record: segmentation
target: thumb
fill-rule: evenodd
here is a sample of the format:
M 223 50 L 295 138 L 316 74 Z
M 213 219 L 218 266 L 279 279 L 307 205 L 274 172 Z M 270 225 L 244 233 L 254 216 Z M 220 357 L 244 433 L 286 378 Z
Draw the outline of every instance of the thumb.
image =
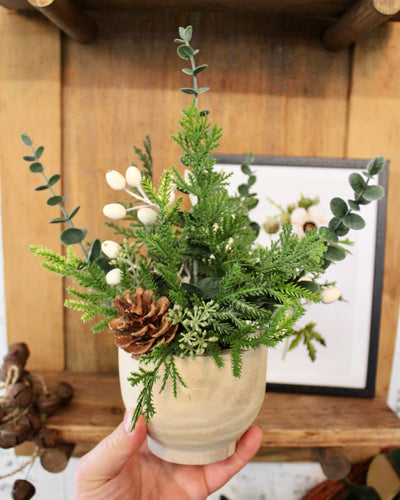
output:
M 130 431 L 133 411 L 126 412 L 123 422 L 108 436 L 100 442 L 97 446 L 81 459 L 78 468 L 77 477 L 81 476 L 86 480 L 90 481 L 93 487 L 93 483 L 98 481 L 102 483 L 118 474 L 125 464 L 140 448 L 146 437 L 147 431 L 147 427 L 144 422 L 144 418 L 141 416 L 138 421 L 133 432 Z

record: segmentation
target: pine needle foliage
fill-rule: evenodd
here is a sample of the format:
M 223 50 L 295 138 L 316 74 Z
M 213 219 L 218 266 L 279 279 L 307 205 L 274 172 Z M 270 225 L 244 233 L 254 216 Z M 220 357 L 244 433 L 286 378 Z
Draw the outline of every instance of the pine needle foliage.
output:
M 251 218 L 251 211 L 258 203 L 257 194 L 251 191 L 257 179 L 251 168 L 252 155 L 247 155 L 241 169 L 248 179 L 233 196 L 228 191 L 230 174 L 215 168 L 214 154 L 222 135 L 221 128 L 211 122 L 209 112 L 199 108 L 199 98 L 208 88 L 198 86 L 198 74 L 205 70 L 208 65 L 196 65 L 194 57 L 199 52 L 191 47 L 192 27 L 179 28 L 178 55 L 191 63 L 191 68 L 183 68 L 183 72 L 193 78 L 193 86 L 180 89 L 194 98 L 182 113 L 177 133 L 172 138 L 181 148 L 180 165 L 164 172 L 157 187 L 152 180 L 153 166 L 150 137 L 145 136 L 142 149 L 134 147 L 141 169 L 133 162 L 128 188 L 120 173 L 112 174 L 118 186 L 134 198 L 133 202 L 121 201 L 117 211 L 122 216 L 109 215 L 124 221 L 107 223 L 122 240 L 110 257 L 99 240 L 95 240 L 80 259 L 69 245 L 65 256 L 35 245 L 31 251 L 41 259 L 44 268 L 63 277 L 71 277 L 78 287 L 68 289 L 71 296 L 64 303 L 79 312 L 84 322 L 97 319 L 92 331 L 101 332 L 118 313 L 111 303 L 127 289 L 134 297 L 136 289 L 151 290 L 156 300 L 166 296 L 169 300 L 168 321 L 179 327 L 171 343 L 161 343 L 141 356 L 139 369 L 129 377 L 130 384 L 141 388 L 133 420 L 133 426 L 141 413 L 148 421 L 155 414 L 154 391 L 157 386 L 160 391 L 170 388 L 176 397 L 185 383 L 177 367 L 178 357 L 189 358 L 210 355 L 219 368 L 223 365 L 221 353 L 229 348 L 232 371 L 237 378 L 241 375 L 243 351 L 261 346 L 273 346 L 287 338 L 292 338 L 291 349 L 303 341 L 311 358 L 315 359 L 315 342 L 324 343 L 312 324 L 296 331 L 296 323 L 305 313 L 304 302 L 320 302 L 318 290 L 302 281 L 304 277 L 319 278 L 331 262 L 345 257 L 347 240 L 339 240 L 351 229 L 362 229 L 364 221 L 358 212 L 362 206 L 383 196 L 382 187 L 370 185 L 371 180 L 383 169 L 384 161 L 381 157 L 371 161 L 363 175 L 351 174 L 349 181 L 354 191 L 354 199 L 347 202 L 338 198 L 332 199 L 331 208 L 333 217 L 328 226 L 318 231 L 307 230 L 304 238 L 299 238 L 288 223 L 283 225 L 278 238 L 265 248 L 255 243 L 260 228 Z M 37 162 L 43 150 L 34 150 L 30 138 L 23 134 L 23 141 L 31 148 L 33 156 L 23 158 L 33 163 L 30 170 L 37 173 L 43 166 Z M 59 179 L 53 175 L 41 189 L 47 189 Z M 182 201 L 185 196 L 191 200 L 191 208 L 184 211 Z M 119 277 L 110 281 L 110 273 Z

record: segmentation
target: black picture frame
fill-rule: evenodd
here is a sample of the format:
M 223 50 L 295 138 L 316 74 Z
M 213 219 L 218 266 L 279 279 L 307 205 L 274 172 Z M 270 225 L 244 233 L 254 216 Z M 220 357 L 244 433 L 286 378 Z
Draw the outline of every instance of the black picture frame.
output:
M 361 214 L 370 225 L 368 237 L 362 246 L 363 250 L 365 246 L 372 246 L 368 250 L 373 256 L 373 264 L 369 270 L 372 289 L 368 291 L 359 284 L 363 290 L 357 290 L 357 283 L 354 288 L 358 294 L 370 294 L 370 307 L 367 315 L 364 335 L 368 335 L 364 349 L 364 358 L 356 361 L 360 364 L 360 374 L 356 374 L 357 383 L 343 381 L 336 383 L 331 381 L 327 383 L 319 381 L 317 371 L 307 383 L 299 382 L 295 376 L 292 381 L 288 381 L 285 373 L 285 380 L 279 380 L 279 375 L 274 381 L 270 382 L 267 376 L 266 390 L 272 392 L 296 393 L 371 398 L 375 395 L 375 386 L 381 311 L 381 303 L 383 280 L 385 232 L 386 222 L 386 197 L 369 205 L 374 214 L 372 223 L 362 209 Z M 301 195 L 310 196 L 322 195 L 320 193 L 307 193 L 302 182 L 315 178 L 324 179 L 330 176 L 343 176 L 344 185 L 348 185 L 347 179 L 351 172 L 363 172 L 370 159 L 351 159 L 315 157 L 275 156 L 255 156 L 251 168 L 258 174 L 267 170 L 277 172 L 277 177 L 281 171 L 286 186 L 290 186 L 293 191 L 294 184 Z M 246 182 L 246 176 L 239 170 L 245 159 L 245 155 L 216 155 L 217 167 L 232 171 L 230 190 L 236 189 L 241 182 Z M 385 160 L 385 169 L 379 174 L 378 183 L 387 191 L 389 161 Z M 264 196 L 274 197 L 274 193 L 266 186 L 256 186 L 254 190 L 260 199 Z M 353 239 L 353 233 L 361 233 L 365 230 L 359 232 L 353 231 L 349 233 L 349 239 Z M 325 191 L 324 183 L 321 182 L 321 188 Z M 275 199 L 276 202 L 281 203 L 280 199 Z M 337 193 L 338 197 L 343 193 Z

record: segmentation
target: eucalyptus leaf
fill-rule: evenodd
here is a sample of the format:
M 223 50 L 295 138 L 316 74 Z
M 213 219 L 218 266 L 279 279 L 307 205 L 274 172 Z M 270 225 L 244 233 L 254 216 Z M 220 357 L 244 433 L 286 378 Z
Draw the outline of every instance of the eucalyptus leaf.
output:
M 181 27 L 179 29 L 179 36 L 186 42 L 190 42 L 190 41 L 192 37 L 192 31 L 193 33 L 192 25 L 191 27 L 190 25 L 185 28 Z
M 191 88 L 180 88 L 180 91 L 186 94 L 196 95 L 198 94 L 196 90 Z
M 349 199 L 348 201 L 349 207 L 353 210 L 359 211 L 360 210 L 360 206 L 359 203 Z
M 324 254 L 324 258 L 331 261 L 339 261 L 344 260 L 346 255 L 344 250 L 340 247 L 332 245 L 328 245 L 326 252 Z
M 211 88 L 207 87 L 202 87 L 198 89 L 198 93 L 199 95 L 204 93 L 208 91 Z
M 349 182 L 356 195 L 360 195 L 365 187 L 366 183 L 362 176 L 358 173 L 351 173 L 349 177 Z
M 253 162 L 254 158 L 254 154 L 252 153 L 246 153 L 245 158 L 245 163 L 249 165 Z
M 188 68 L 182 68 L 182 70 L 181 71 L 186 74 L 190 76 L 193 76 L 194 73 L 192 69 Z
M 250 175 L 248 180 L 248 184 L 249 186 L 253 186 L 255 184 L 257 179 L 255 175 Z
M 253 221 L 251 222 L 250 223 L 250 227 L 253 231 L 255 234 L 255 238 L 259 235 L 260 229 L 260 225 L 257 223 Z
M 346 202 L 342 199 L 338 197 L 336 197 L 332 199 L 330 203 L 330 207 L 332 212 L 335 217 L 342 218 L 346 215 L 348 211 L 348 207 Z
M 63 196 L 55 195 L 57 196 L 53 196 L 49 198 L 48 197 L 47 204 L 50 206 L 54 206 L 61 203 L 63 201 L 64 197 Z
M 70 220 L 76 215 L 80 208 L 80 206 L 78 206 L 74 208 L 73 210 L 70 214 L 69 213 L 68 220 Z
M 42 164 L 38 162 L 33 162 L 29 167 L 30 171 L 34 173 L 39 173 L 43 172 L 43 166 Z
M 214 277 L 208 277 L 204 278 L 198 282 L 198 286 L 203 292 L 203 298 L 207 300 L 212 299 L 215 295 L 218 290 L 219 283 L 219 279 L 218 279 Z
M 381 172 L 384 168 L 385 164 L 385 160 L 383 157 L 379 156 L 372 159 L 368 164 L 366 168 L 368 173 L 371 175 L 375 175 Z
M 21 134 L 21 139 L 24 144 L 28 146 L 30 146 L 32 145 L 32 141 L 28 135 L 24 133 L 25 134 Z
M 193 69 L 193 74 L 196 75 L 207 68 L 208 66 L 209 65 L 206 64 L 198 66 Z
M 180 45 L 179 47 L 178 45 L 177 52 L 178 54 L 182 59 L 187 60 L 194 55 L 194 51 L 193 50 L 190 46 L 186 45 Z
M 370 201 L 365 199 L 362 195 L 361 197 L 357 199 L 357 203 L 360 205 L 366 205 L 370 203 Z
M 93 262 L 98 258 L 100 257 L 101 253 L 101 244 L 99 239 L 97 239 L 92 242 L 88 255 L 88 260 L 89 262 Z
M 47 184 L 43 185 L 41 185 L 36 187 L 34 190 L 37 191 L 41 191 L 49 188 L 49 185 Z
M 382 186 L 378 185 L 375 185 L 371 186 L 367 186 L 363 194 L 363 198 L 369 201 L 373 201 L 378 200 L 384 197 L 385 193 L 385 192 Z
M 297 282 L 297 285 L 312 292 L 313 293 L 317 294 L 318 293 L 320 288 L 318 284 L 313 281 L 301 281 L 301 280 Z
M 60 223 L 68 222 L 68 218 L 62 217 L 58 217 L 56 218 L 52 219 L 48 222 L 51 224 Z
M 248 164 L 242 164 L 241 166 L 241 170 L 245 175 L 249 175 L 250 176 L 252 172 L 251 171 Z
M 190 25 L 186 27 L 184 34 L 184 39 L 186 42 L 190 42 L 192 38 L 193 29 Z
M 240 186 L 239 184 L 238 190 L 239 194 L 243 196 L 248 197 L 249 195 L 249 188 L 247 184 L 241 184 Z
M 185 40 L 185 28 L 183 27 L 179 27 L 178 32 L 179 32 L 179 36 L 183 39 L 181 40 Z
M 44 147 L 42 146 L 40 146 L 36 149 L 35 154 L 36 159 L 39 159 L 41 156 L 44 150 Z
M 319 233 L 322 234 L 323 231 L 324 233 L 325 241 L 327 241 L 329 243 L 337 243 L 338 241 L 338 236 L 335 232 L 328 228 L 323 226 L 322 225 L 319 229 Z
M 334 232 L 340 237 L 345 235 L 349 232 L 349 228 L 343 224 L 341 220 L 337 218 L 332 218 L 330 222 L 329 223 L 329 229 L 330 229 Z
M 351 229 L 358 230 L 363 229 L 365 226 L 365 221 L 360 215 L 351 213 L 346 216 L 343 220 L 343 224 L 349 228 Z
M 49 178 L 48 183 L 51 187 L 52 186 L 58 182 L 60 180 L 61 176 L 58 174 L 54 174 L 56 175 L 53 175 Z
M 63 231 L 60 236 L 60 239 L 63 244 L 68 245 L 79 243 L 84 239 L 87 233 L 87 229 L 80 229 L 76 228 L 72 227 L 74 228 L 68 228 Z
M 23 160 L 27 161 L 32 162 L 36 161 L 36 157 L 32 156 L 23 156 Z
M 185 291 L 189 297 L 193 295 L 195 295 L 199 297 L 199 298 L 203 298 L 204 297 L 204 293 L 202 289 L 190 283 L 182 283 L 181 285 L 181 289 Z
M 248 205 L 249 210 L 253 209 L 258 205 L 259 201 L 257 198 L 255 198 L 249 197 L 247 203 L 247 207 Z
M 106 274 L 114 267 L 110 265 L 110 262 L 108 258 L 102 256 L 95 259 L 94 263 L 100 267 L 103 271 Z

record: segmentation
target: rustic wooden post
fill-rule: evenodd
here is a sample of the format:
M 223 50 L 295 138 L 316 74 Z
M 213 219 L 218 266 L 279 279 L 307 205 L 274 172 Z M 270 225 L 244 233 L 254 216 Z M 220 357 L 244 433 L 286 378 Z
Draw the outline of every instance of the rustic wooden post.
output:
M 337 22 L 326 30 L 322 38 L 322 42 L 325 48 L 329 50 L 339 50 L 347 47 L 378 27 L 380 25 L 386 22 L 400 11 L 400 0 L 358 0 L 347 10 Z
M 71 0 L 28 0 L 31 5 L 39 11 L 71 38 L 81 43 L 88 43 L 94 39 L 96 32 L 96 24 Z

